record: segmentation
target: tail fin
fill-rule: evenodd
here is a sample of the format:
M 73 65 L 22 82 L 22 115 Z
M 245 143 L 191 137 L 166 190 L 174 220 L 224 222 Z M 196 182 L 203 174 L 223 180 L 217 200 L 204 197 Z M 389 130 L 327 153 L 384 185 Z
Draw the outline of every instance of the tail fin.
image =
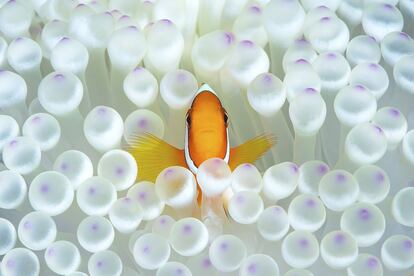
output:
M 145 134 L 135 135 L 129 138 L 127 142 L 131 145 L 125 147 L 125 150 L 129 152 L 136 160 L 138 167 L 138 179 L 154 182 L 159 173 L 164 169 L 171 166 L 180 166 L 187 167 L 185 162 L 184 151 L 177 148 L 171 145 L 154 135 L 146 132 Z
M 272 146 L 276 144 L 276 137 L 270 134 L 263 134 L 251 139 L 240 145 L 236 147 L 231 149 L 230 155 L 229 165 L 232 171 L 239 165 L 245 163 L 253 163 L 267 152 Z

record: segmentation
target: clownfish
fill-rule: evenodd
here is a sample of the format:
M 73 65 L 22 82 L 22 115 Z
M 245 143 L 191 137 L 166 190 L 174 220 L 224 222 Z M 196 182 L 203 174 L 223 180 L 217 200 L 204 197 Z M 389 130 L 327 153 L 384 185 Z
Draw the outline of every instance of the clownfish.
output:
M 275 143 L 275 137 L 271 135 L 265 134 L 255 137 L 238 146 L 230 148 L 228 125 L 229 127 L 229 117 L 220 100 L 216 94 L 207 84 L 203 84 L 197 92 L 187 113 L 185 118 L 186 122 L 184 142 L 184 149 L 178 149 L 156 136 L 148 133 L 137 135 L 130 141 L 130 145 L 127 150 L 135 159 L 139 169 L 138 178 L 139 182 L 145 180 L 154 182 L 158 175 L 166 168 L 172 166 L 182 166 L 189 169 L 196 175 L 199 166 L 206 160 L 212 158 L 220 158 L 227 162 L 232 171 L 239 165 L 245 163 L 253 163 L 268 151 Z

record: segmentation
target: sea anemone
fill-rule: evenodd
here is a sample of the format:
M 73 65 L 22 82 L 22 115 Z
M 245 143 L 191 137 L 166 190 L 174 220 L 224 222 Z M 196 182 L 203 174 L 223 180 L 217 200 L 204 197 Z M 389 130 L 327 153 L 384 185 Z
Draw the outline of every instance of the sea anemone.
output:
M 56 275 L 83 276 L 181 275 L 302 276 L 348 275 L 353 276 L 412 275 L 414 270 L 414 49 L 414 0 L 32 0 L 0 0 L 0 256 L 0 276 Z M 277 143 L 254 164 L 245 162 L 232 167 L 227 159 L 207 158 L 195 171 L 178 164 L 160 169 L 153 181 L 143 178 L 151 164 L 137 162 L 130 149 L 137 146 L 137 137 L 144 135 L 163 140 L 178 148 L 184 148 L 187 111 L 202 84 L 206 84 L 216 93 L 227 113 L 230 145 L 234 147 L 258 135 L 276 137 Z M 146 154 L 147 160 L 163 160 L 163 151 Z

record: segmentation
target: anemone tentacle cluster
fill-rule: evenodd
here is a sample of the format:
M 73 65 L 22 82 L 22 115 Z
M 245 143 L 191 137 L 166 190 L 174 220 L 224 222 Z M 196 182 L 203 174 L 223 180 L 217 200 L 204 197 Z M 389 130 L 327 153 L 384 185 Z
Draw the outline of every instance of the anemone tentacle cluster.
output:
M 414 39 L 414 0 L 0 0 L 0 276 L 64 275 L 71 276 L 195 275 L 286 276 L 351 276 L 414 275 Z M 207 83 L 217 94 L 228 114 L 230 145 L 236 146 L 256 135 L 267 133 L 277 137 L 277 144 L 254 164 L 244 163 L 232 169 L 220 158 L 205 159 L 194 175 L 188 168 L 177 166 L 163 168 L 154 182 L 139 180 L 149 166 L 139 166 L 127 148 L 135 143 L 137 135 L 151 134 L 179 148 L 184 147 L 185 115 L 202 82 Z

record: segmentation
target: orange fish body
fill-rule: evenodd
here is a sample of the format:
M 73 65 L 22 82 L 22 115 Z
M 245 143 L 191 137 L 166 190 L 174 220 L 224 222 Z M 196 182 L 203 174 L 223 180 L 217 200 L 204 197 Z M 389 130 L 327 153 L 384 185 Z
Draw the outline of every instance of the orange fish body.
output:
M 154 182 L 159 173 L 166 168 L 172 166 L 183 166 L 188 168 L 196 175 L 197 169 L 205 160 L 216 157 L 225 160 L 232 169 L 243 163 L 253 163 L 275 144 L 274 137 L 269 135 L 260 135 L 234 148 L 230 148 L 228 129 L 228 116 L 219 99 L 209 86 L 205 84 L 200 88 L 193 101 L 191 107 L 187 112 L 186 121 L 185 145 L 183 149 L 179 149 L 171 145 L 159 138 L 151 134 L 143 134 L 133 137 L 128 142 L 132 145 L 126 149 L 134 156 L 138 166 L 138 180 L 145 180 Z
M 184 150 L 187 166 L 196 174 L 197 169 L 205 160 L 216 157 L 226 160 L 228 163 L 230 150 L 229 145 L 227 126 L 228 120 L 226 112 L 222 106 L 220 101 L 216 95 L 207 90 L 204 90 L 197 94 L 193 102 L 191 107 L 187 113 L 186 123 L 185 144 Z

